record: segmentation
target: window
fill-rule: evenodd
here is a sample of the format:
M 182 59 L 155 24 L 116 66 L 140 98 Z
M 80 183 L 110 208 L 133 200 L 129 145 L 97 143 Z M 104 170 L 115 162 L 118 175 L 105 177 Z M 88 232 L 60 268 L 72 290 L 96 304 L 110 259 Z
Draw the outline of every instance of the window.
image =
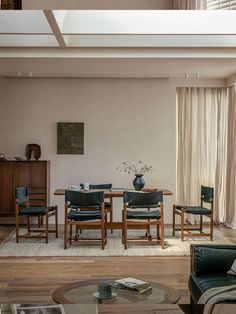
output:
M 236 10 L 236 0 L 207 0 L 207 9 L 210 10 Z

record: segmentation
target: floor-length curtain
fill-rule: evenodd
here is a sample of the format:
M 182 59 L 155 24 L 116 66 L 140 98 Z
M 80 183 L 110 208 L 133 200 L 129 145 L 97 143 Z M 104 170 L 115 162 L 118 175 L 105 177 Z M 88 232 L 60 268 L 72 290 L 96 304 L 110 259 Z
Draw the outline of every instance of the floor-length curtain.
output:
M 227 145 L 226 137 L 227 131 L 227 88 L 177 88 L 177 95 L 178 127 L 177 156 L 177 199 L 178 203 L 185 204 L 199 205 L 200 199 L 200 185 L 214 186 L 215 190 L 215 197 L 217 201 L 215 205 L 217 221 L 223 221 L 225 209 L 225 184 Z
M 200 10 L 207 9 L 207 0 L 172 0 L 171 3 L 171 9 L 178 10 Z
M 229 103 L 228 126 L 228 139 L 227 160 L 227 164 L 226 185 L 226 222 L 225 220 L 226 225 L 235 229 L 236 229 L 236 84 L 229 88 Z

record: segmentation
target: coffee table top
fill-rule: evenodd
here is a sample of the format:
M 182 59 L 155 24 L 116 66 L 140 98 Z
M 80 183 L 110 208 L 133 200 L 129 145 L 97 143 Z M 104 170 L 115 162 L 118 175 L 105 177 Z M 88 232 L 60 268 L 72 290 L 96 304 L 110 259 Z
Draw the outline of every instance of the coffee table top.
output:
M 117 294 L 117 298 L 107 299 L 103 299 L 102 302 L 94 297 L 93 298 L 93 293 L 97 292 L 99 282 L 114 282 L 117 278 L 111 278 L 109 279 L 104 279 L 83 281 L 71 284 L 64 285 L 54 291 L 52 296 L 54 301 L 61 304 L 88 304 L 92 303 L 113 304 L 131 304 L 135 303 L 144 304 L 155 304 L 166 303 L 171 304 L 175 303 L 179 300 L 180 296 L 177 290 L 168 287 L 164 285 L 158 283 L 150 282 L 152 286 L 152 290 L 148 292 L 141 294 L 129 292 L 121 292 L 114 290 Z

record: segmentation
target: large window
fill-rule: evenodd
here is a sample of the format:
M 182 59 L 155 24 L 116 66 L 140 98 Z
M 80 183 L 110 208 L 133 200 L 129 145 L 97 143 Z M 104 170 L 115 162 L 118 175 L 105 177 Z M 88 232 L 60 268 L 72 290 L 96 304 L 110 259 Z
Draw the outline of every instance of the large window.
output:
M 235 10 L 236 8 L 236 0 L 207 0 L 207 9 L 210 10 Z

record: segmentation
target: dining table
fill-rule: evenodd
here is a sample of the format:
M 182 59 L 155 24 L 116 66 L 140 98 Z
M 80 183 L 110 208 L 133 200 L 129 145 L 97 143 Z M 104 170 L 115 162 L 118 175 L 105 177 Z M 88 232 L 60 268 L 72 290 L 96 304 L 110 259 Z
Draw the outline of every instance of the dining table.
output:
M 112 188 L 110 189 L 106 189 L 102 190 L 96 189 L 91 189 L 87 191 L 81 190 L 83 189 L 78 190 L 78 191 L 86 193 L 99 191 L 103 191 L 104 192 L 104 196 L 105 198 L 109 198 L 110 200 L 112 210 L 113 212 L 113 198 L 123 198 L 125 190 L 126 191 L 131 191 L 135 192 L 135 190 L 134 189 L 116 188 Z M 153 190 L 158 191 L 162 191 L 163 195 L 166 196 L 170 196 L 174 193 L 167 189 L 161 189 L 157 188 L 152 189 L 148 188 L 146 189 L 142 189 L 144 190 L 139 192 L 149 192 Z M 113 222 L 108 222 L 107 225 L 108 229 L 122 229 L 122 224 L 121 222 L 117 222 L 111 221 Z M 54 195 L 57 196 L 64 196 L 65 194 L 65 188 L 59 188 L 54 191 Z

